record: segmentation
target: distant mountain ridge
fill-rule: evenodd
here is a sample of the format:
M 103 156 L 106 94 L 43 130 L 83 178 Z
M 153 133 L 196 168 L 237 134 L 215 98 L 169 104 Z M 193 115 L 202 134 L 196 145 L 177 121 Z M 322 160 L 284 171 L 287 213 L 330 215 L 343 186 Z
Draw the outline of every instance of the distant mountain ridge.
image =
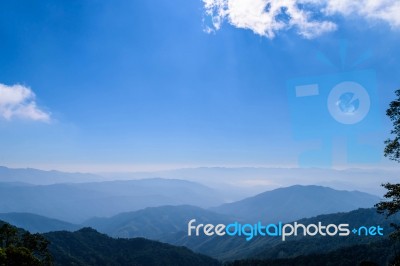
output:
M 309 186 L 296 185 L 264 192 L 254 196 L 236 202 L 223 204 L 209 209 L 215 212 L 232 216 L 251 223 L 261 221 L 266 223 L 271 222 L 287 222 L 323 214 L 351 211 L 360 208 L 370 208 L 379 202 L 380 198 L 373 195 L 357 191 L 349 191 L 337 190 L 327 187 L 311 185 Z
M 34 214 L 28 213 L 0 213 L 0 220 L 4 221 L 13 225 L 17 227 L 22 228 L 32 233 L 44 233 L 54 231 L 62 231 L 64 230 L 69 231 L 73 231 L 77 230 L 81 228 L 81 226 L 59 220 L 46 217 Z
M 37 185 L 48 185 L 58 183 L 77 183 L 99 181 L 103 181 L 106 180 L 102 177 L 94 174 L 88 173 L 70 173 L 52 170 L 51 171 L 47 171 L 30 168 L 11 168 L 0 166 L 0 182 L 4 182 L 25 183 Z
M 214 205 L 223 203 L 223 199 L 212 189 L 197 183 L 183 180 L 154 178 L 154 179 L 97 182 L 85 183 L 76 183 L 45 185 L 30 185 L 18 183 L 0 183 L 0 213 L 19 212 L 28 212 L 65 221 L 72 223 L 80 223 L 90 218 L 97 216 L 110 216 L 118 214 L 122 212 L 132 211 L 150 207 L 166 205 L 179 205 L 186 204 L 203 207 L 209 207 Z

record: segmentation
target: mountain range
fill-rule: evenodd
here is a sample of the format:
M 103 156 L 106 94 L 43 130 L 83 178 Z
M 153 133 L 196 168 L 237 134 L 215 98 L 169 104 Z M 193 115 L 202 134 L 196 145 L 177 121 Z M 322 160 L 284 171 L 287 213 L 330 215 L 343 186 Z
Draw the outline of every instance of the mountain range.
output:
M 82 227 L 92 227 L 100 232 L 116 238 L 128 238 L 143 237 L 179 246 L 185 246 L 193 250 L 222 260 L 239 259 L 250 257 L 265 259 L 277 259 L 290 257 L 294 255 L 303 255 L 313 252 L 321 252 L 320 247 L 324 247 L 327 252 L 343 247 L 378 240 L 369 238 L 356 239 L 349 237 L 344 241 L 333 238 L 328 241 L 317 237 L 310 239 L 293 238 L 283 244 L 280 238 L 255 238 L 249 242 L 242 237 L 207 237 L 203 235 L 196 237 L 187 235 L 187 222 L 195 218 L 197 223 L 227 224 L 237 221 L 244 223 L 257 219 L 263 223 L 291 222 L 298 220 L 305 224 L 321 222 L 338 224 L 344 222 L 359 226 L 363 224 L 384 226 L 388 233 L 391 229 L 389 225 L 392 220 L 386 220 L 373 209 L 357 209 L 361 207 L 371 207 L 379 201 L 379 197 L 355 191 L 341 191 L 319 186 L 293 186 L 265 192 L 243 200 L 207 209 L 195 206 L 185 205 L 173 205 L 150 207 L 134 211 L 121 213 L 108 217 L 96 217 L 88 219 L 84 222 L 74 224 L 26 213 L 12 213 L 0 214 L 0 218 L 16 225 L 35 232 L 47 232 L 57 230 L 63 230 L 72 231 Z M 130 192 L 129 181 L 92 184 L 87 182 L 78 186 L 85 191 L 92 187 L 92 192 L 106 192 L 109 188 L 120 189 L 120 193 Z M 165 180 L 159 179 L 146 181 L 157 181 L 161 187 Z M 175 184 L 188 185 L 174 179 Z M 26 186 L 33 189 L 37 186 Z M 286 254 L 283 250 L 290 250 Z

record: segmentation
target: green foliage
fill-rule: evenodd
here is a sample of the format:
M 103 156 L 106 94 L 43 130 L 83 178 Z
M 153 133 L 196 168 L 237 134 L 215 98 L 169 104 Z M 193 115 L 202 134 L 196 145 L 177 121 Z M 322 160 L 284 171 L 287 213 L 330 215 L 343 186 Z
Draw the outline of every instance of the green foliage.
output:
M 391 200 L 389 201 L 384 201 L 377 204 L 378 212 L 384 212 L 389 216 L 390 216 L 396 213 L 400 210 L 400 184 L 393 184 L 387 183 L 382 185 L 383 187 L 387 189 L 387 191 L 385 195 L 384 196 L 385 198 Z
M 1 223 L 0 232 L 0 266 L 37 266 L 52 265 L 51 256 L 47 249 L 48 244 L 49 242 L 39 234 L 30 234 L 30 233 L 19 229 L 7 223 Z
M 7 260 L 7 255 L 5 249 L 1 248 L 0 249 L 0 266 L 5 266 L 5 264 Z
M 393 261 L 391 261 L 390 266 L 400 266 L 400 255 L 397 255 Z
M 32 251 L 24 247 L 20 247 L 10 246 L 5 249 L 6 257 L 5 265 L 9 266 L 38 266 L 43 265 L 40 260 L 33 255 Z

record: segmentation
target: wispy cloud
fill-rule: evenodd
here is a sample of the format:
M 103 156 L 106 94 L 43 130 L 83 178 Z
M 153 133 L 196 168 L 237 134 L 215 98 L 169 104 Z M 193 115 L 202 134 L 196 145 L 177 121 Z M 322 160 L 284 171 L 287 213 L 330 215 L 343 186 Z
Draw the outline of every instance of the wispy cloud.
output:
M 35 121 L 48 122 L 50 121 L 50 114 L 40 109 L 37 105 L 35 99 L 35 95 L 33 91 L 29 88 L 22 85 L 16 85 L 8 86 L 0 83 L 0 117 L 9 120 L 16 118 L 31 120 Z
M 208 33 L 220 29 L 223 22 L 226 21 L 237 28 L 248 29 L 259 35 L 271 38 L 275 37 L 278 32 L 290 29 L 294 29 L 302 36 L 306 38 L 314 38 L 324 33 L 336 30 L 337 26 L 330 18 L 334 15 L 344 15 L 342 16 L 355 15 L 370 20 L 380 20 L 388 23 L 393 27 L 400 27 L 400 1 L 396 0 L 359 0 L 355 1 L 343 0 L 235 0 L 203 0 L 206 16 L 211 17 L 211 24 L 205 28 Z

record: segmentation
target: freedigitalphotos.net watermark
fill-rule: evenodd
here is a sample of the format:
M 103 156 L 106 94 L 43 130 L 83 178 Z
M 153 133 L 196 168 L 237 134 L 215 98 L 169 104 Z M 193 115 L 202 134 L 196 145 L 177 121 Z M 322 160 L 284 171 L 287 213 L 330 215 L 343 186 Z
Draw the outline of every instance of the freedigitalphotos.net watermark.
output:
M 202 235 L 211 237 L 212 236 L 234 236 L 245 237 L 246 241 L 251 241 L 255 236 L 268 237 L 280 237 L 283 242 L 289 237 L 296 236 L 326 236 L 330 237 L 337 236 L 345 237 L 351 235 L 351 234 L 359 236 L 383 236 L 383 229 L 380 225 L 374 226 L 366 226 L 350 227 L 350 224 L 327 224 L 325 225 L 321 222 L 305 225 L 297 222 L 291 223 L 284 223 L 280 222 L 276 224 L 272 223 L 264 225 L 260 222 L 253 224 L 244 224 L 237 222 L 229 224 L 196 224 L 196 219 L 193 219 L 188 222 L 188 236 L 198 236 Z

